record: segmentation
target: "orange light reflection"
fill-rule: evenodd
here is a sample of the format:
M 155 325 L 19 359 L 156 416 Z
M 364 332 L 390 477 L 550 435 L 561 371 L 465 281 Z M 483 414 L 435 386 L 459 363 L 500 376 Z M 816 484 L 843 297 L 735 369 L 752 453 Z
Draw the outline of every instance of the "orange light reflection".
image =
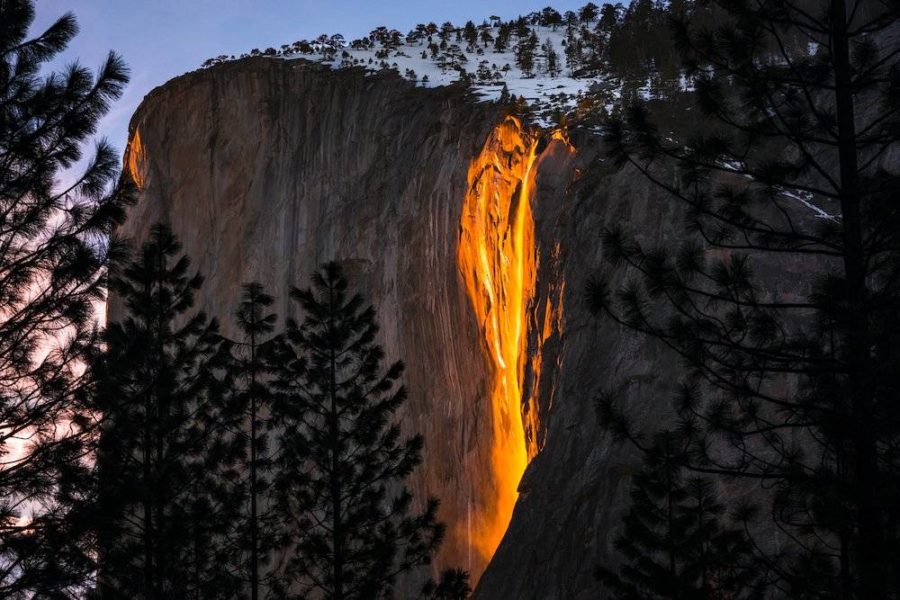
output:
M 141 140 L 140 130 L 136 128 L 134 134 L 128 144 L 125 155 L 126 168 L 135 184 L 139 190 L 143 190 L 145 185 L 147 167 L 144 147 Z
M 492 557 L 508 526 L 518 496 L 517 487 L 530 457 L 525 438 L 522 415 L 522 388 L 526 351 L 526 306 L 534 293 L 536 268 L 534 240 L 534 226 L 530 203 L 535 181 L 536 140 L 530 140 L 517 117 L 509 117 L 494 129 L 479 156 L 474 159 L 468 171 L 468 189 L 463 210 L 458 257 L 458 264 L 466 284 L 467 292 L 484 337 L 484 348 L 492 368 L 491 408 L 492 430 L 491 464 L 494 486 L 493 501 L 477 510 L 473 517 L 470 543 L 486 563 Z

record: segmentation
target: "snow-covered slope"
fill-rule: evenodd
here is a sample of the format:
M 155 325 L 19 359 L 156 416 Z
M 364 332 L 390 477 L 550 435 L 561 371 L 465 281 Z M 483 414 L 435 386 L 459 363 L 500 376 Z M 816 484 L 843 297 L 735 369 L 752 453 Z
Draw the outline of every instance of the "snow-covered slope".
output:
M 348 42 L 341 34 L 319 36 L 314 40 L 300 40 L 277 49 L 253 50 L 244 56 L 260 55 L 289 60 L 298 59 L 314 60 L 336 68 L 360 67 L 373 72 L 390 69 L 422 87 L 437 87 L 465 81 L 476 95 L 486 100 L 523 99 L 533 110 L 533 121 L 548 126 L 586 102 L 589 94 L 606 106 L 619 97 L 620 85 L 602 66 L 604 62 L 601 51 L 604 36 L 598 12 L 585 14 L 581 15 L 569 11 L 564 17 L 555 11 L 536 13 L 508 22 L 492 17 L 478 25 L 470 23 L 463 27 L 456 27 L 449 23 L 420 25 L 405 35 L 384 27 L 376 28 L 366 37 Z M 203 66 L 210 66 L 236 57 L 219 56 L 206 62 Z
M 513 32 L 508 49 L 497 51 L 489 42 L 486 47 L 479 41 L 471 45 L 464 40 L 457 42 L 455 33 L 451 35 L 446 49 L 433 56 L 428 46 L 440 43 L 436 36 L 430 36 L 407 42 L 383 58 L 375 56 L 381 49 L 377 46 L 369 48 L 349 47 L 340 49 L 334 58 L 323 59 L 336 67 L 361 66 L 374 71 L 386 68 L 393 69 L 422 86 L 435 86 L 448 85 L 468 76 L 475 92 L 484 99 L 499 100 L 505 86 L 511 96 L 525 98 L 531 106 L 545 108 L 572 109 L 592 84 L 603 79 L 603 76 L 587 77 L 576 77 L 570 68 L 566 67 L 564 54 L 566 33 L 566 26 L 535 26 L 530 29 L 540 42 L 534 53 L 534 69 L 526 73 L 516 61 L 516 47 L 520 39 Z M 557 52 L 558 72 L 551 73 L 548 64 L 548 49 Z

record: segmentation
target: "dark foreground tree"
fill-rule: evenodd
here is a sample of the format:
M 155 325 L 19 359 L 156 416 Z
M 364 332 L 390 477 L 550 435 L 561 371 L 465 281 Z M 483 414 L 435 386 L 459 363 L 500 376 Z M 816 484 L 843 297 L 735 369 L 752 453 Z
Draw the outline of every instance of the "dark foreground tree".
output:
M 276 406 L 284 432 L 277 484 L 294 548 L 286 571 L 299 598 L 309 593 L 328 599 L 341 600 L 389 597 L 396 576 L 429 563 L 443 536 L 443 525 L 436 521 L 437 500 L 430 499 L 423 513 L 412 512 L 412 496 L 403 483 L 421 460 L 422 436 L 403 439 L 393 416 L 406 399 L 405 388 L 396 384 L 404 367 L 398 362 L 383 370 L 383 350 L 375 343 L 376 325 L 374 309 L 358 295 L 347 296 L 348 284 L 337 264 L 330 262 L 312 276 L 313 288 L 291 292 L 306 316 L 300 325 L 289 321 L 287 332 L 289 347 L 278 382 L 283 396 Z
M 270 477 L 274 452 L 270 441 L 272 425 L 271 413 L 273 397 L 272 383 L 273 367 L 273 354 L 281 338 L 272 334 L 278 317 L 268 312 L 274 300 L 258 283 L 250 283 L 243 286 L 242 296 L 235 315 L 241 339 L 226 342 L 230 360 L 226 366 L 225 385 L 228 392 L 223 412 L 230 426 L 229 432 L 235 439 L 238 455 L 235 465 L 238 470 L 238 477 L 233 490 L 241 507 L 243 525 L 237 528 L 235 542 L 241 555 L 240 568 L 248 584 L 251 600 L 264 596 L 264 590 L 279 586 L 271 580 L 274 575 L 268 569 L 272 553 L 277 546 L 281 525 L 274 510 Z
M 63 175 L 63 171 L 82 159 L 82 147 L 127 81 L 127 71 L 118 55 L 110 54 L 96 75 L 74 63 L 58 74 L 41 73 L 44 65 L 62 51 L 78 30 L 73 15 L 64 15 L 39 36 L 28 39 L 28 30 L 34 20 L 34 2 L 24 0 L 0 1 L 0 597 L 56 597 L 79 593 L 94 566 L 82 525 L 85 476 L 89 466 L 87 443 L 96 418 L 83 405 L 81 359 L 96 342 L 93 305 L 103 300 L 103 269 L 108 248 L 105 241 L 112 226 L 122 218 L 123 192 L 112 187 L 117 177 L 118 156 L 103 140 L 82 172 Z
M 611 123 L 610 137 L 616 158 L 643 173 L 686 209 L 688 235 L 679 247 L 644 247 L 616 225 L 603 232 L 604 251 L 613 263 L 637 275 L 617 293 L 599 276 L 587 290 L 595 310 L 662 341 L 682 357 L 687 368 L 675 403 L 687 448 L 686 465 L 697 471 L 743 479 L 772 520 L 767 527 L 783 534 L 781 548 L 760 539 L 760 561 L 779 577 L 778 588 L 791 597 L 900 598 L 900 462 L 900 379 L 900 322 L 900 211 L 896 157 L 900 132 L 900 65 L 895 35 L 900 7 L 895 1 L 831 0 L 723 0 L 691 3 L 674 30 L 696 89 L 696 104 L 703 117 L 686 136 L 671 136 L 640 101 L 628 107 L 626 121 Z M 641 438 L 625 412 L 612 400 L 601 406 L 610 427 L 640 443 Z M 716 20 L 697 17 L 710 6 L 719 12 Z
M 221 365 L 216 321 L 209 321 L 203 313 L 192 313 L 193 297 L 203 278 L 189 274 L 189 259 L 178 254 L 181 248 L 169 228 L 156 224 L 138 255 L 110 283 L 126 311 L 122 319 L 109 325 L 106 336 L 107 349 L 92 367 L 97 378 L 97 407 L 105 416 L 98 452 L 98 484 L 99 593 L 102 598 L 206 598 L 234 596 L 240 583 L 228 569 L 237 561 L 223 540 L 236 514 L 233 497 L 220 475 L 232 455 L 228 436 L 222 436 L 214 399 L 220 394 L 214 374 Z
M 423 588 L 423 595 L 426 600 L 468 600 L 472 591 L 470 584 L 470 576 L 467 571 L 460 569 L 447 569 L 442 572 L 438 581 L 429 580 Z
M 714 484 L 708 479 L 697 477 L 684 477 L 679 436 L 663 431 L 646 450 L 642 470 L 634 477 L 631 493 L 632 504 L 624 520 L 624 531 L 615 541 L 615 547 L 625 560 L 618 570 L 601 567 L 597 568 L 596 576 L 618 600 L 674 599 L 681 600 L 733 600 L 763 597 L 763 579 L 754 561 L 752 547 L 742 529 L 728 525 L 723 504 L 718 498 Z

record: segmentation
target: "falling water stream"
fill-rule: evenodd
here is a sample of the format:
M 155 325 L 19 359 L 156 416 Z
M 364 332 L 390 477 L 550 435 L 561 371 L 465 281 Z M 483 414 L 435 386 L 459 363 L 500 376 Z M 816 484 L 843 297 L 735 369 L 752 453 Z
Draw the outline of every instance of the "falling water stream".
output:
M 526 308 L 534 293 L 536 276 L 536 254 L 534 240 L 534 224 L 530 206 L 535 182 L 536 140 L 531 139 L 516 117 L 508 117 L 491 132 L 480 154 L 472 161 L 468 173 L 468 189 L 462 214 L 461 232 L 458 250 L 458 265 L 465 281 L 467 293 L 483 336 L 483 347 L 491 367 L 490 413 L 492 438 L 491 465 L 494 488 L 491 501 L 485 506 L 476 506 L 467 526 L 470 546 L 479 553 L 484 563 L 490 560 L 506 531 L 518 496 L 517 487 L 530 458 L 522 416 L 523 383 L 526 353 Z

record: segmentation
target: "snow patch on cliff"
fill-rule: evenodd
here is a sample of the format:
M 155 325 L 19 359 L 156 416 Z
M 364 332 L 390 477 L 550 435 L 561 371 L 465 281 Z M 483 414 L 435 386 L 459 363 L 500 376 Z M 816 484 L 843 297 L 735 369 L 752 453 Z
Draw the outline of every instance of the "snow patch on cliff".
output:
M 523 98 L 536 110 L 538 119 L 548 125 L 555 112 L 564 114 L 574 109 L 578 102 L 593 85 L 617 89 L 617 83 L 605 75 L 578 77 L 566 66 L 565 51 L 566 30 L 564 26 L 549 27 L 533 26 L 531 30 L 539 41 L 534 53 L 534 68 L 529 72 L 524 71 L 516 59 L 516 45 L 519 40 L 515 35 L 511 36 L 509 48 L 499 52 L 489 44 L 456 41 L 456 34 L 451 34 L 445 49 L 440 49 L 436 35 L 406 41 L 398 48 L 386 51 L 383 47 L 353 47 L 345 43 L 331 51 L 322 47 L 316 48 L 317 60 L 334 68 L 361 67 L 373 72 L 391 69 L 422 87 L 435 87 L 453 84 L 466 77 L 474 93 L 485 100 L 500 100 L 505 85 L 508 95 Z M 551 51 L 556 53 L 557 69 L 551 72 Z M 292 58 L 311 58 L 310 54 L 285 55 L 288 60 Z
M 548 126 L 557 125 L 576 110 L 611 111 L 622 96 L 623 82 L 609 66 L 607 54 L 613 29 L 622 18 L 621 8 L 603 18 L 597 5 L 589 4 L 576 13 L 570 10 L 564 16 L 551 8 L 506 22 L 495 16 L 477 25 L 470 21 L 465 26 L 421 24 L 405 35 L 394 29 L 378 27 L 362 38 L 348 41 L 340 34 L 319 36 L 313 40 L 300 40 L 262 51 L 255 49 L 241 56 L 260 56 L 283 60 L 301 59 L 321 63 L 334 69 L 361 68 L 371 73 L 393 71 L 419 87 L 437 87 L 463 83 L 481 100 L 518 102 L 530 108 L 529 121 Z M 651 59 L 645 81 L 632 82 L 628 91 L 650 99 L 653 94 L 653 63 Z M 206 61 L 204 67 L 235 59 L 224 55 Z

